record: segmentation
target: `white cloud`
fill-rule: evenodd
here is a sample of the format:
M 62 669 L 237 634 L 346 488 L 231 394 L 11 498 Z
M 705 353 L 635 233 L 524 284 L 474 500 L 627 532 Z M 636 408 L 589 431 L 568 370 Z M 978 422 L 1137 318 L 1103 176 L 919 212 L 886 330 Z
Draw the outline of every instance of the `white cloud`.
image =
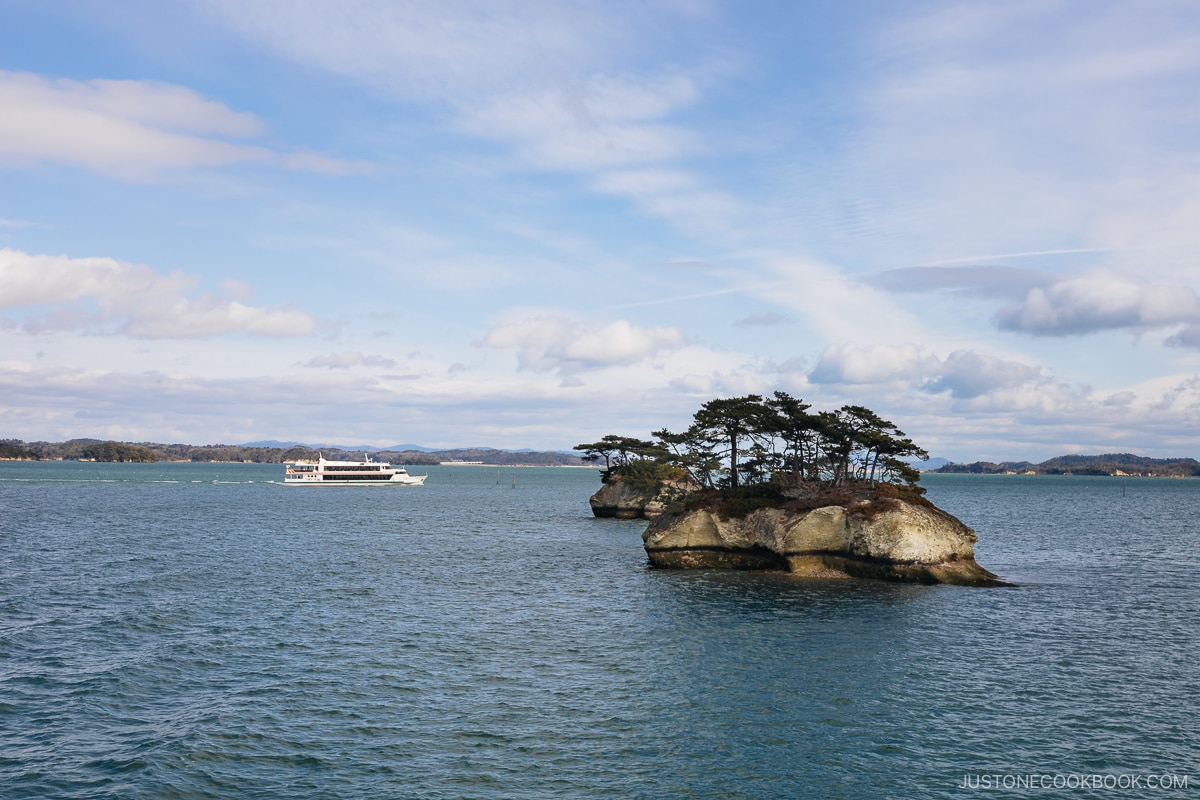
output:
M 1107 275 L 1095 275 L 1061 281 L 1044 288 L 1032 288 L 1020 302 L 1005 308 L 997 314 L 996 323 L 1002 329 L 1037 335 L 1063 336 L 1109 330 L 1128 330 L 1136 332 L 1179 324 L 1200 322 L 1200 299 L 1191 288 L 1179 286 L 1145 286 L 1123 278 Z
M 290 374 L 201 374 L 177 368 L 147 371 L 117 366 L 46 366 L 23 363 L 0 362 L 0 428 L 24 439 L 60 440 L 80 435 L 141 441 L 235 442 L 269 438 L 390 445 L 403 441 L 450 447 L 484 444 L 499 447 L 560 449 L 616 431 L 643 431 L 674 422 L 659 403 L 643 406 L 627 384 L 607 380 L 583 387 L 569 375 L 514 379 L 511 375 L 471 369 L 456 376 L 429 376 L 421 381 L 341 370 L 300 370 Z M 277 342 L 252 342 L 249 347 L 277 352 Z M 330 407 L 354 408 L 353 414 L 329 415 Z M 680 412 L 695 410 L 689 399 Z
M 853 342 L 827 346 L 809 377 L 813 383 L 872 384 L 914 380 L 938 370 L 941 364 L 937 358 L 913 344 L 899 345 L 860 345 Z
M 924 391 L 933 393 L 948 391 L 954 398 L 967 399 L 974 398 L 1004 390 L 1010 390 L 1042 382 L 1044 376 L 1042 370 L 1019 362 L 966 350 L 960 350 L 952 353 L 944 360 L 938 373 L 922 387 Z
M 136 265 L 109 258 L 71 258 L 64 256 L 35 255 L 4 248 L 0 252 L 0 310 L 37 309 L 49 305 L 49 313 L 26 320 L 24 327 L 31 332 L 59 329 L 84 329 L 119 320 L 119 330 L 130 335 L 149 338 L 187 338 L 229 333 L 242 333 L 266 336 L 290 336 L 310 333 L 316 325 L 312 317 L 298 310 L 249 306 L 233 298 L 246 295 L 246 287 L 226 282 L 223 296 L 204 294 L 190 296 L 200 279 L 177 272 L 164 275 L 144 265 Z
M 1011 391 L 1045 382 L 1049 379 L 1041 369 L 1016 361 L 979 353 L 971 350 L 956 350 L 943 359 L 913 344 L 895 345 L 862 345 L 852 342 L 826 346 L 817 365 L 808 377 L 813 384 L 872 385 L 891 385 L 915 387 L 930 393 L 949 392 L 954 399 L 972 399 L 998 392 Z
M 871 276 L 872 282 L 892 293 L 944 292 L 965 297 L 1009 299 L 1009 303 L 997 312 L 992 320 L 999 329 L 1032 335 L 1061 337 L 1111 331 L 1126 331 L 1137 335 L 1155 329 L 1184 326 L 1178 333 L 1166 339 L 1166 345 L 1200 348 L 1200 299 L 1195 290 L 1183 285 L 1148 284 L 1112 273 L 1095 273 L 1066 279 L 1048 272 L 999 266 L 982 267 L 918 267 L 894 269 Z
M 204 295 L 194 299 L 178 296 L 168 307 L 164 308 L 140 298 L 126 303 L 112 303 L 113 308 L 128 317 L 123 330 L 133 336 L 151 338 L 190 338 L 232 333 L 239 333 L 273 337 L 303 335 L 311 332 L 315 326 L 313 318 L 304 312 L 290 309 L 254 307 L 216 297 Z
M 242 137 L 257 134 L 262 125 L 251 115 L 239 114 L 182 87 L 139 81 L 90 81 L 56 80 L 25 73 L 0 72 L 0 104 L 6 111 L 0 118 L 0 158 L 10 163 L 63 163 L 126 179 L 146 179 L 165 169 L 270 161 L 272 153 L 262 148 L 205 137 L 209 135 Z
M 252 114 L 236 112 L 185 87 L 149 81 L 53 79 L 33 74 L 0 71 L 0 106 L 6 110 L 0 117 L 0 164 L 19 165 L 51 163 L 82 168 L 125 180 L 149 180 L 166 171 L 249 163 L 274 164 L 296 169 L 339 174 L 364 171 L 367 166 L 307 153 L 278 154 L 264 147 L 226 140 L 254 137 L 262 133 L 263 123 Z
M 743 364 L 721 365 L 719 360 L 710 358 L 716 368 L 706 373 L 687 372 L 670 380 L 668 386 L 676 392 L 693 397 L 697 405 L 715 396 L 720 397 L 739 396 L 749 394 L 760 394 L 779 386 L 768 380 L 754 368 Z M 795 389 L 790 384 L 787 389 Z
M 639 363 L 664 352 L 682 347 L 685 342 L 683 331 L 673 327 L 640 327 L 620 319 L 598 329 L 561 316 L 539 316 L 512 323 L 498 325 L 490 330 L 480 342 L 484 346 L 500 349 L 516 349 L 519 368 L 537 371 L 559 370 L 563 373 Z

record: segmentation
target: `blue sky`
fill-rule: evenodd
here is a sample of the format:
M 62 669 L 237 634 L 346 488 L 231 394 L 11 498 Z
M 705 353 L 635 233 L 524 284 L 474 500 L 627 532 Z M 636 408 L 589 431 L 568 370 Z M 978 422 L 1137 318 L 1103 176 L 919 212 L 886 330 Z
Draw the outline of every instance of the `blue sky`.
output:
M 1200 6 L 1190 2 L 792 3 L 665 0 L 632 3 L 219 0 L 142 1 L 3 0 L 0 4 L 0 437 L 59 440 L 78 436 L 199 443 L 280 440 L 560 449 L 610 433 L 643 436 L 660 427 L 681 428 L 706 399 L 782 389 L 825 409 L 851 402 L 872 407 L 937 455 L 957 460 L 1043 458 L 1068 452 L 1200 456 L 1200 272 Z

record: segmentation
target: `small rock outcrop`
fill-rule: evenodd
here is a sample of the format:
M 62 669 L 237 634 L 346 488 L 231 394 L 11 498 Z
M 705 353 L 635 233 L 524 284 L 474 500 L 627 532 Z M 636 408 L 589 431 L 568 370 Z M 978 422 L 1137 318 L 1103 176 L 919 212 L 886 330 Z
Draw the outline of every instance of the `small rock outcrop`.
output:
M 952 515 L 933 506 L 892 499 L 883 504 L 862 502 L 794 511 L 783 508 L 761 508 L 739 518 L 722 519 L 717 512 L 697 508 L 680 514 L 659 514 L 653 518 L 643 536 L 646 552 L 653 566 L 680 568 L 720 568 L 780 570 L 808 577 L 859 578 L 982 586 L 1010 586 L 974 562 L 975 532 Z
M 659 484 L 657 488 L 648 492 L 631 485 L 619 475 L 611 475 L 600 489 L 588 499 L 594 515 L 599 518 L 635 519 L 640 518 L 654 519 L 664 512 L 670 499 L 682 491 L 688 491 L 684 481 L 669 481 Z

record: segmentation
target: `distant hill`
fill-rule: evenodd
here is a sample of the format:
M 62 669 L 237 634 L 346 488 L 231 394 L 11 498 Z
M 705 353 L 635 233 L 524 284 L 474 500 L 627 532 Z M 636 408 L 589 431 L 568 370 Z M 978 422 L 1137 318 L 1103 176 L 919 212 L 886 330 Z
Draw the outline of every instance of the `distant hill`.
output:
M 348 452 L 369 452 L 373 453 L 385 451 L 398 452 L 408 451 L 427 452 L 433 452 L 437 449 L 413 444 L 399 444 L 386 447 L 378 447 L 366 445 L 351 446 L 326 443 L 305 443 L 290 441 L 268 440 L 243 443 L 236 446 L 249 447 L 264 447 L 286 449 L 294 447 L 302 447 L 315 450 L 326 449 Z
M 378 457 L 388 459 L 394 463 L 415 464 L 415 465 L 457 461 L 470 462 L 481 462 L 488 465 L 511 466 L 581 466 L 586 464 L 578 455 L 558 452 L 528 451 L 530 450 L 510 451 L 491 448 L 464 448 L 458 449 L 427 451 L 379 451 Z
M 933 471 L 937 473 L 1067 475 L 1126 476 L 1153 477 L 1191 477 L 1200 476 L 1200 462 L 1190 458 L 1159 459 L 1126 453 L 1112 453 L 1090 456 L 1074 454 L 1056 457 L 1037 464 L 1026 461 L 1012 462 L 995 462 L 981 461 L 968 464 L 948 463 Z
M 510 451 L 487 448 L 436 450 L 413 445 L 399 445 L 392 448 L 357 447 L 349 448 L 326 445 L 307 445 L 273 440 L 235 445 L 205 445 L 109 442 L 97 439 L 76 439 L 63 442 L 25 442 L 15 439 L 2 439 L 0 443 L 0 459 L 128 461 L 132 460 L 214 462 L 283 463 L 305 458 L 316 458 L 318 453 L 330 460 L 358 460 L 365 452 L 382 461 L 416 465 L 434 465 L 444 461 L 466 461 L 505 466 L 582 466 L 586 463 L 578 455 L 558 452 Z

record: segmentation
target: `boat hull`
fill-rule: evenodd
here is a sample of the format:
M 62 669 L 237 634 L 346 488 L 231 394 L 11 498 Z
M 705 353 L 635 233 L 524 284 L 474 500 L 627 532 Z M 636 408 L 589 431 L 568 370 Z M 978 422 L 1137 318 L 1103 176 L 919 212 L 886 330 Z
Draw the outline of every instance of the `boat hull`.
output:
M 290 486 L 422 486 L 427 476 L 410 476 L 403 467 L 393 467 L 389 464 L 367 460 L 359 462 L 351 461 L 329 462 L 322 456 L 317 461 L 303 460 L 285 465 L 286 471 L 283 485 Z
M 336 486 L 371 486 L 375 487 L 398 486 L 406 486 L 410 487 L 423 485 L 423 481 L 402 482 L 384 481 L 289 481 L 285 480 L 282 485 L 291 486 L 327 487 Z

